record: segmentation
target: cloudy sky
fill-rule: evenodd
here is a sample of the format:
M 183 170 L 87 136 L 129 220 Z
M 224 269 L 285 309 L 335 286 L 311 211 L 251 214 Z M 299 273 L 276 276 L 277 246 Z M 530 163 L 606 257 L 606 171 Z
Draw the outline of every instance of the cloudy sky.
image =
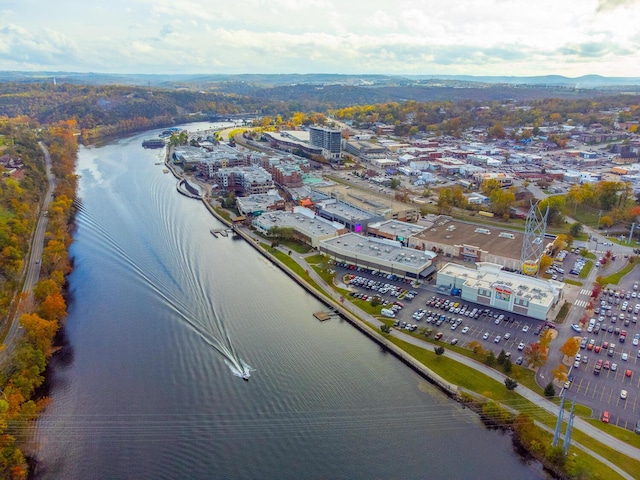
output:
M 234 1 L 205 0 L 0 0 L 0 70 L 41 70 L 112 73 L 330 73 L 528 75 L 560 74 L 572 77 L 587 74 L 640 77 L 640 0 L 437 0 L 242 0 Z

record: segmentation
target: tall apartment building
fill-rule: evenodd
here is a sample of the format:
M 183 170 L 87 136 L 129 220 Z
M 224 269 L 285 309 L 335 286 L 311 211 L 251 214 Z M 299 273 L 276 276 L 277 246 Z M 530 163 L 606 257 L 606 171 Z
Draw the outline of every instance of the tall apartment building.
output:
M 341 134 L 340 130 L 335 130 L 322 127 L 312 126 L 310 129 L 310 143 L 315 146 L 322 148 L 323 156 L 332 160 L 341 158 Z

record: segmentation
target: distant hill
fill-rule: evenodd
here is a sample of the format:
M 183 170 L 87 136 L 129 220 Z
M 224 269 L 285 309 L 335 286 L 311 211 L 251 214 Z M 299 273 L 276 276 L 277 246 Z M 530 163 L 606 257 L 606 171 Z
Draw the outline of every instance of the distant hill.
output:
M 176 75 L 78 73 L 74 72 L 34 72 L 0 71 L 0 82 L 29 82 L 82 84 L 95 85 L 133 85 L 157 87 L 209 88 L 214 85 L 233 84 L 247 84 L 253 87 L 272 87 L 298 85 L 335 85 L 365 87 L 402 87 L 414 85 L 438 87 L 463 87 L 500 84 L 506 85 L 558 86 L 580 89 L 591 89 L 633 86 L 640 86 L 640 77 L 606 77 L 598 75 L 588 75 L 574 78 L 556 75 L 519 77 L 515 76 L 430 75 L 366 75 L 310 74 L 185 74 Z

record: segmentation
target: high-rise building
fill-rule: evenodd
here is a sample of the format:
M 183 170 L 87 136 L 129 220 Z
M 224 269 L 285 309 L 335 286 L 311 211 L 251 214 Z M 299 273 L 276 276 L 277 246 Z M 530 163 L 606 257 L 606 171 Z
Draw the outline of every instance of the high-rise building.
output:
M 310 143 L 315 146 L 322 148 L 324 157 L 332 160 L 341 158 L 341 131 L 320 127 L 312 126 L 310 129 Z

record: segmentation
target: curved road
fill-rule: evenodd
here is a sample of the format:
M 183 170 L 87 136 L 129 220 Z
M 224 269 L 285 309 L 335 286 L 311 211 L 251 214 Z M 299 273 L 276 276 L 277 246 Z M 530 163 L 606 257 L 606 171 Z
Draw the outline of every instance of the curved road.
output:
M 22 292 L 26 297 L 27 303 L 31 297 L 32 290 L 38 281 L 41 267 L 40 259 L 43 251 L 45 233 L 48 222 L 48 218 L 45 214 L 53 197 L 53 193 L 55 186 L 55 178 L 51 170 L 51 159 L 45 144 L 42 142 L 38 143 L 44 154 L 46 174 L 48 183 L 48 187 L 42 204 L 38 221 L 33 235 L 30 252 L 26 260 L 27 261 L 24 281 Z M 15 315 L 12 319 L 3 343 L 5 347 L 0 353 L 0 362 L 4 362 L 11 354 L 14 348 L 16 340 L 20 332 L 19 322 L 18 320 L 22 310 L 19 307 Z

